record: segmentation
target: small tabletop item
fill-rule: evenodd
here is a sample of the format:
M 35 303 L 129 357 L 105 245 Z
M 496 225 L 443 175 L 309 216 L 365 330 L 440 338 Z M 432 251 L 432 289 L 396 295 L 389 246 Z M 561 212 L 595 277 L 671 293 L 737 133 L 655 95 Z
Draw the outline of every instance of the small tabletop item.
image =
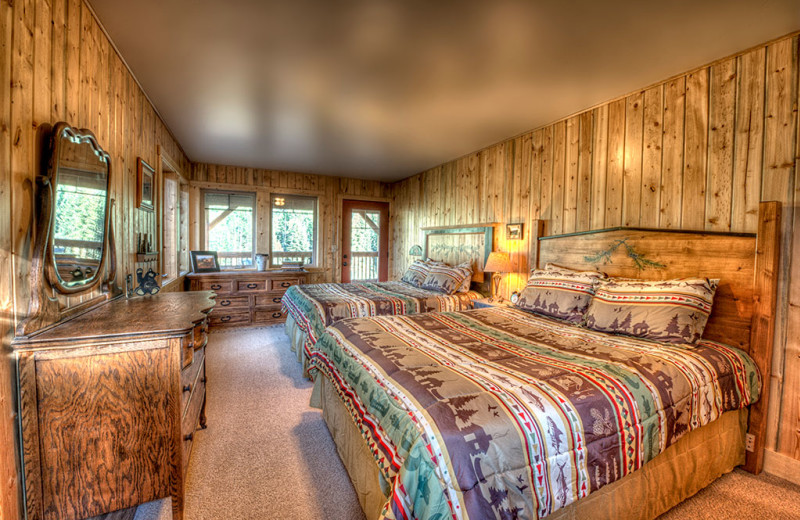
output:
M 514 291 L 511 295 L 510 300 L 512 304 L 516 305 L 519 300 L 520 296 L 520 294 L 518 291 Z
M 495 307 L 508 307 L 513 306 L 512 302 L 509 300 L 497 298 L 485 298 L 481 299 L 476 299 L 472 301 L 473 309 Z

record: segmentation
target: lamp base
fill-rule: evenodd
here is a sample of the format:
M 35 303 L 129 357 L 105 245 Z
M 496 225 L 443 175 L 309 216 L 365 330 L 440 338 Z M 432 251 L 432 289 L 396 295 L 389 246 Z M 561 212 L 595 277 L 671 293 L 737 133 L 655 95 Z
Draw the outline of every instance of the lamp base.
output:
M 504 299 L 499 294 L 499 287 L 502 275 L 498 273 L 494 273 L 492 276 L 492 293 L 489 301 L 493 302 L 496 301 L 501 301 Z

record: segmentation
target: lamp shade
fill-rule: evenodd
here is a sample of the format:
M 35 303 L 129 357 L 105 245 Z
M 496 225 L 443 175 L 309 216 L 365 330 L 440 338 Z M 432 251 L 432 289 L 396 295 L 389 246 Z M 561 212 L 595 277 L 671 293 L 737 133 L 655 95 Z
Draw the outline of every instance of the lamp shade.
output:
M 423 250 L 421 246 L 419 245 L 414 245 L 410 248 L 409 252 L 409 256 L 423 256 Z
M 484 271 L 496 273 L 509 273 L 512 269 L 508 254 L 504 252 L 491 252 L 484 267 Z

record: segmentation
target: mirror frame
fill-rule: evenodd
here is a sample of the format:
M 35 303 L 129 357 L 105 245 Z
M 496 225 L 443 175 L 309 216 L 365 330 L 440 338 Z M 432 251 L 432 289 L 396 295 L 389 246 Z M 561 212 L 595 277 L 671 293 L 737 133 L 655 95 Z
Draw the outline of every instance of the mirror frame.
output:
M 104 273 L 108 264 L 110 244 L 114 241 L 109 239 L 112 205 L 111 189 L 112 172 L 110 155 L 100 146 L 92 131 L 85 129 L 76 129 L 65 123 L 61 122 L 56 124 L 51 137 L 49 151 L 49 159 L 47 165 L 47 179 L 42 182 L 43 194 L 48 201 L 44 203 L 50 208 L 47 236 L 45 271 L 50 285 L 60 293 L 71 295 L 91 290 L 104 279 Z M 103 226 L 103 249 L 97 270 L 92 278 L 73 285 L 66 285 L 58 273 L 54 249 L 55 217 L 56 209 L 55 204 L 56 190 L 59 180 L 59 166 L 62 147 L 62 140 L 65 135 L 82 143 L 87 143 L 93 148 L 94 152 L 103 158 L 107 163 L 106 199 Z

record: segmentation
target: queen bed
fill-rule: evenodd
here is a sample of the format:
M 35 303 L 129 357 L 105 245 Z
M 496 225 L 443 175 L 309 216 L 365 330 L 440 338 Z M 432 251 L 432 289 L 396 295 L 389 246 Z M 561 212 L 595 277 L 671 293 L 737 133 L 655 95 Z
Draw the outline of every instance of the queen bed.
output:
M 701 338 L 689 345 L 601 332 L 558 319 L 513 308 L 500 307 L 470 311 L 343 320 L 332 325 L 318 340 L 310 359 L 316 376 L 312 404 L 320 407 L 368 518 L 654 518 L 742 463 L 749 471 L 760 472 L 767 399 L 775 289 L 778 205 L 762 202 L 759 235 L 748 235 L 621 229 L 539 238 L 531 252 L 535 267 L 551 263 L 604 271 L 612 276 L 650 280 L 702 277 L 715 280 L 716 296 Z M 745 434 L 752 435 L 753 450 L 745 452 Z
M 438 311 L 458 311 L 472 309 L 472 300 L 483 297 L 482 293 L 485 289 L 483 267 L 493 246 L 494 226 L 488 226 L 438 228 L 422 229 L 425 239 L 423 256 L 452 266 L 469 265 L 471 273 L 462 290 L 449 293 L 438 287 L 425 287 L 422 282 L 404 281 L 308 284 L 290 287 L 282 298 L 282 305 L 287 317 L 285 326 L 291 347 L 306 370 L 308 366 L 308 357 L 327 326 L 344 319 L 358 317 L 417 314 Z

